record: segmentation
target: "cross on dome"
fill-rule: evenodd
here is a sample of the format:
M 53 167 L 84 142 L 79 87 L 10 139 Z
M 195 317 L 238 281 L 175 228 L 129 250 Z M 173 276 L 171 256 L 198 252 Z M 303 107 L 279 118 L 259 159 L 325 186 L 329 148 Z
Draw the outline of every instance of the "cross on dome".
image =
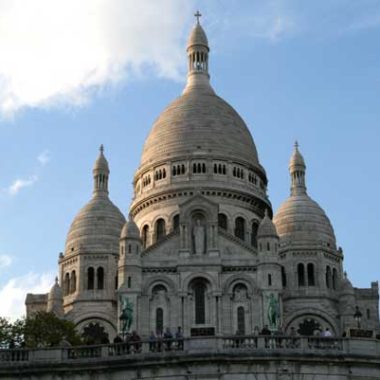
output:
M 101 144 L 99 149 L 102 154 L 104 153 L 104 146 L 105 145 Z
M 197 23 L 199 24 L 200 23 L 199 20 L 202 15 L 199 11 L 198 9 L 197 11 L 194 15 L 197 19 Z

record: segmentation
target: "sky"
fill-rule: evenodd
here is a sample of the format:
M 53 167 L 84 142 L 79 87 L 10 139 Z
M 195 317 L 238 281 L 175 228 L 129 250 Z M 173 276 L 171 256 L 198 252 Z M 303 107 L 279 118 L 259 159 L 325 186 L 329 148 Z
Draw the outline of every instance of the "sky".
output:
M 90 198 L 92 189 L 92 166 L 98 154 L 99 145 L 104 144 L 111 171 L 110 198 L 126 215 L 131 201 L 133 175 L 138 166 L 143 143 L 154 121 L 167 104 L 180 94 L 186 81 L 186 39 L 194 23 L 194 13 L 198 8 L 203 15 L 201 21 L 209 38 L 211 83 L 218 94 L 230 103 L 245 120 L 254 138 L 261 164 L 265 167 L 269 180 L 268 192 L 274 211 L 289 195 L 288 163 L 294 141 L 298 140 L 307 165 L 307 183 L 309 195 L 323 207 L 333 224 L 338 244 L 344 251 L 344 266 L 355 287 L 368 287 L 380 278 L 380 255 L 378 251 L 380 175 L 380 0 L 322 0 L 316 1 L 273 0 L 0 0 L 0 315 L 15 318 L 23 314 L 26 292 L 48 292 L 58 269 L 58 255 L 64 248 L 66 234 L 75 215 Z

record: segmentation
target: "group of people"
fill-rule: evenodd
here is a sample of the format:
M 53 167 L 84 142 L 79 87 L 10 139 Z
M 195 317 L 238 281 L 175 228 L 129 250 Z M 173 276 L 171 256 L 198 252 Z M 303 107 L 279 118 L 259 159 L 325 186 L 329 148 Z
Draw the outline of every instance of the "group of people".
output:
M 164 332 L 157 330 L 155 334 L 152 330 L 148 339 L 150 352 L 158 352 L 174 350 L 183 350 L 184 340 L 181 326 L 179 326 L 174 334 L 173 334 L 168 326 Z M 121 354 L 122 348 L 117 344 L 125 343 L 125 350 L 123 348 L 123 352 L 126 351 L 128 353 L 140 353 L 142 349 L 142 339 L 135 329 L 131 334 L 127 334 L 123 339 L 119 334 L 114 338 L 113 343 L 117 345 L 116 348 L 116 353 Z
M 276 331 L 271 331 L 267 325 L 263 325 L 265 326 L 260 330 L 258 326 L 255 326 L 250 339 L 253 335 L 253 344 L 256 349 L 258 346 L 258 337 L 262 336 L 264 339 L 265 348 L 284 348 L 282 347 L 291 348 L 297 348 L 300 342 L 299 339 L 301 336 L 295 328 L 293 327 L 290 328 L 289 333 L 285 334 L 281 327 L 281 325 Z M 326 329 L 322 331 L 318 329 L 313 332 L 313 343 L 319 345 L 321 340 L 320 338 L 332 338 L 333 335 L 330 329 L 327 326 Z M 238 337 L 246 335 L 238 330 L 237 330 L 235 335 L 237 336 L 234 340 L 233 346 L 238 348 L 244 346 L 244 338 L 240 338 Z
M 149 348 L 150 352 L 161 352 L 164 348 L 167 352 L 173 349 L 179 350 L 183 350 L 184 339 L 182 329 L 179 325 L 174 335 L 168 326 L 163 334 L 159 329 L 155 334 L 152 330 L 149 337 Z

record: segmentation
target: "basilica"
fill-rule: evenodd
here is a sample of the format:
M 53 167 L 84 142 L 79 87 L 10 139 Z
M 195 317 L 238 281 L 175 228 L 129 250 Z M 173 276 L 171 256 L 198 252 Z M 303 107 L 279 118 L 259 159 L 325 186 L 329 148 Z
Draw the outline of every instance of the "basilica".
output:
M 246 124 L 233 107 L 217 95 L 210 82 L 209 63 L 210 46 L 198 16 L 186 46 L 188 68 L 187 83 L 181 95 L 166 107 L 155 121 L 143 147 L 140 163 L 133 178 L 134 194 L 127 217 L 110 200 L 108 184 L 110 169 L 102 146 L 94 165 L 92 197 L 75 217 L 68 232 L 64 252 L 59 255 L 57 280 L 48 294 L 28 294 L 26 300 L 27 315 L 31 315 L 39 310 L 52 311 L 58 316 L 74 322 L 79 333 L 96 343 L 99 336 L 112 341 L 116 335 L 124 335 L 136 331 L 143 338 L 169 329 L 174 332 L 180 327 L 185 338 L 202 337 L 249 336 L 257 329 L 288 334 L 294 329 L 301 337 L 328 330 L 335 337 L 346 336 L 358 323 L 356 316 L 360 313 L 361 329 L 379 332 L 378 283 L 373 281 L 368 289 L 355 288 L 343 270 L 343 249 L 337 245 L 333 227 L 321 206 L 310 197 L 307 187 L 307 167 L 299 145 L 295 143 L 289 162 L 290 195 L 274 213 L 268 197 L 267 174 L 260 162 L 255 144 Z

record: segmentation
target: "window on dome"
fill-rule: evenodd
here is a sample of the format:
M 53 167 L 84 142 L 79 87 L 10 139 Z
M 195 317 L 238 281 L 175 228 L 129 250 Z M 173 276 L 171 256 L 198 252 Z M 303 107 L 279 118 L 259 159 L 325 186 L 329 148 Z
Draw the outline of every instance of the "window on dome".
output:
M 87 289 L 90 290 L 94 289 L 94 269 L 93 267 L 89 267 L 87 271 Z
M 249 182 L 255 185 L 257 185 L 257 177 L 254 173 L 250 172 L 249 171 L 248 178 Z
M 155 230 L 156 238 L 156 242 L 157 241 L 161 240 L 166 234 L 166 229 L 165 220 L 161 218 L 156 221 Z
M 148 245 L 149 233 L 149 226 L 147 225 L 145 225 L 142 230 L 142 240 L 143 246 L 145 249 Z
M 327 288 L 331 288 L 332 286 L 332 275 L 330 266 L 327 266 L 326 269 L 326 286 Z
M 251 233 L 251 245 L 256 248 L 257 248 L 257 236 L 258 226 L 258 222 L 254 221 L 252 224 Z
M 207 172 L 206 168 L 206 164 L 204 163 L 200 163 L 201 162 L 197 163 L 193 163 L 193 173 L 196 174 L 205 174 Z
M 237 217 L 235 221 L 235 236 L 243 240 L 245 240 L 245 220 L 241 217 Z
M 101 290 L 104 289 L 104 271 L 103 267 L 98 267 L 97 272 L 97 289 Z
M 282 286 L 285 288 L 287 285 L 287 281 L 285 268 L 282 266 L 281 265 L 281 270 Z
M 268 274 L 268 286 L 272 286 L 272 275 L 270 274 Z
M 70 291 L 70 277 L 69 273 L 67 273 L 65 274 L 64 285 L 64 295 L 68 295 Z
M 244 308 L 243 306 L 239 306 L 237 309 L 237 333 L 240 335 L 245 335 L 245 313 Z
M 222 213 L 219 213 L 218 216 L 218 226 L 223 229 L 226 230 L 227 230 L 228 226 L 228 220 L 226 215 Z
M 244 179 L 244 170 L 242 168 L 238 167 L 234 167 L 233 170 L 233 176 L 240 179 Z
M 184 164 L 177 164 L 172 166 L 172 176 L 176 176 L 183 175 L 186 173 L 186 168 Z
M 173 231 L 177 231 L 179 229 L 180 223 L 180 219 L 179 214 L 178 214 L 173 217 Z
M 298 281 L 298 285 L 301 286 L 305 286 L 305 271 L 304 264 L 300 263 L 297 267 Z
M 308 282 L 308 286 L 315 286 L 315 279 L 314 268 L 314 264 L 310 263 L 308 263 L 307 266 L 307 272 Z
M 161 333 L 163 332 L 164 324 L 164 313 L 162 308 L 157 308 L 156 311 L 156 332 L 160 332 Z
M 198 324 L 204 324 L 206 319 L 205 314 L 205 298 L 206 288 L 205 284 L 201 281 L 197 281 L 193 286 L 195 302 L 195 323 Z
M 127 287 L 130 288 L 131 288 L 132 284 L 132 280 L 131 276 L 128 276 L 127 281 Z
M 337 288 L 338 276 L 336 268 L 333 268 L 332 275 L 332 287 L 335 291 Z
M 71 273 L 70 284 L 70 293 L 74 293 L 76 290 L 76 273 L 74 269 Z

